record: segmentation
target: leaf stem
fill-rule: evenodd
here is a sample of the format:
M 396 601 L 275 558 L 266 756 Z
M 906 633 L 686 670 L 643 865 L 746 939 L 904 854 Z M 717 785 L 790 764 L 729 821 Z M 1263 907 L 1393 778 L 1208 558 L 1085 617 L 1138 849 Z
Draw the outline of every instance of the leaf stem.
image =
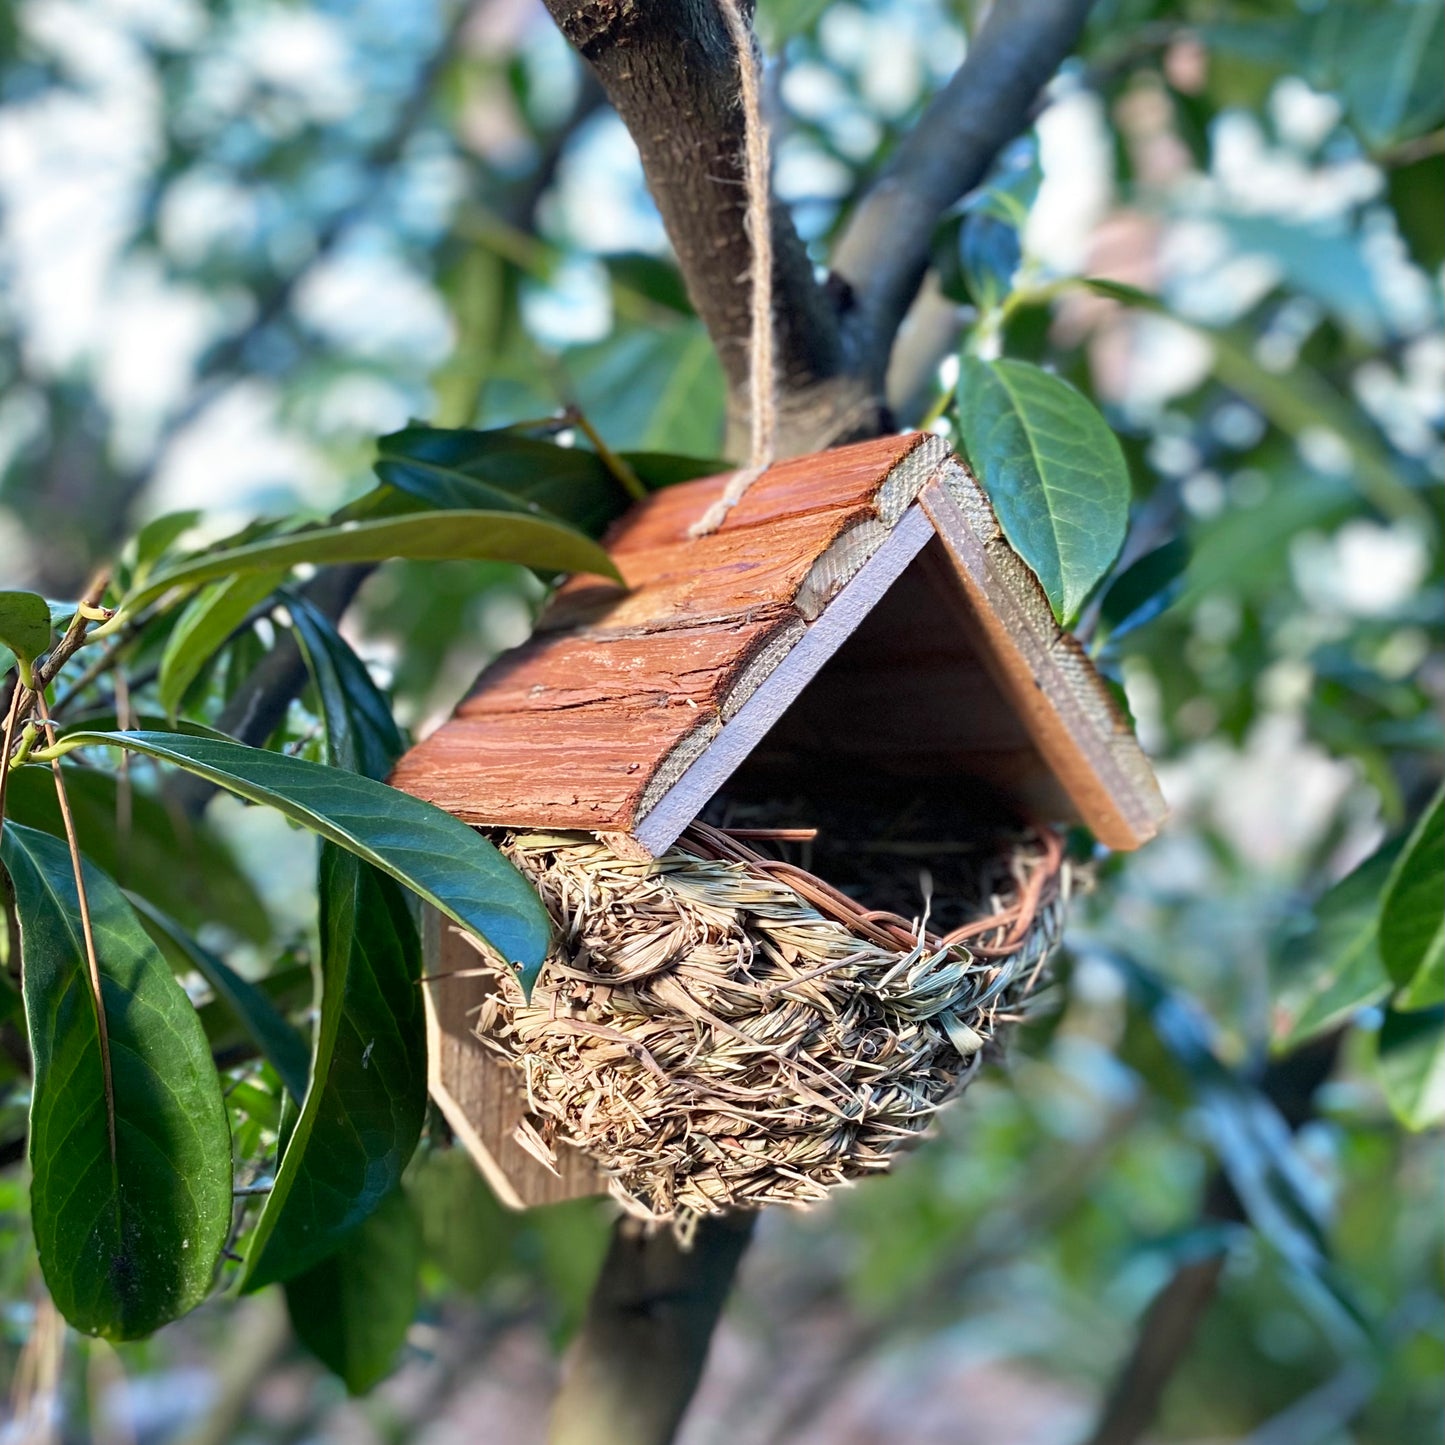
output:
M 612 476 L 634 501 L 643 501 L 648 497 L 647 489 L 630 465 L 619 455 L 611 450 L 581 410 L 576 405 L 570 405 L 563 410 L 565 418 L 583 432 Z
M 109 1146 L 112 1162 L 116 1157 L 116 1127 L 113 1080 L 107 1021 L 101 984 L 101 977 L 88 899 L 83 876 L 83 864 L 59 758 L 51 759 L 58 803 L 64 826 L 73 869 L 89 978 L 96 1010 L 97 1028 L 103 1075 Z M 35 703 L 52 750 L 55 746 L 54 729 L 42 691 L 35 694 Z
M 5 811 L 5 798 L 10 770 L 9 762 L 14 732 L 18 718 L 21 688 L 17 686 L 13 689 L 4 729 L 3 750 L 0 754 L 0 830 L 3 830 Z

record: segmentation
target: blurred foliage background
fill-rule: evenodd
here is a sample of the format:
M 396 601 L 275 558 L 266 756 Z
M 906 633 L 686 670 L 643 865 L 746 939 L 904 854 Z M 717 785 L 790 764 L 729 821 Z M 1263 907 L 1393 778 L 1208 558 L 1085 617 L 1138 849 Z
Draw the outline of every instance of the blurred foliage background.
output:
M 936 276 L 974 350 L 1047 362 L 1094 397 L 1124 441 L 1135 493 L 1127 572 L 1084 617 L 1090 650 L 1122 689 L 1174 809 L 1167 835 L 1139 856 L 1110 860 L 1080 910 L 1058 978 L 1008 1053 L 903 1168 L 808 1215 L 766 1217 L 682 1439 L 704 1442 L 1067 1442 L 1136 1440 L 1126 1416 L 1171 1329 L 1193 1340 L 1167 1376 L 1151 1439 L 1289 1445 L 1438 1440 L 1442 1423 L 1445 1066 L 1438 1000 L 1395 1012 L 1374 931 L 1395 852 L 1439 784 L 1444 681 L 1439 500 L 1444 467 L 1445 23 L 1436 3 L 1102 0 L 1028 137 L 1005 156 L 986 207 L 960 206 L 937 235 Z M 6 584 L 68 597 L 148 519 L 187 509 L 200 536 L 286 511 L 322 516 L 368 487 L 376 437 L 407 422 L 492 426 L 579 407 L 611 446 L 716 456 L 722 446 L 722 375 L 675 272 L 626 132 L 533 1 L 20 0 L 0 14 L 0 570 Z M 0 1177 L 0 1376 L 11 1395 L 7 1445 L 44 1398 L 57 1440 L 538 1440 L 559 1351 L 576 1323 L 607 1235 L 600 1203 L 507 1216 L 458 1153 L 434 1148 L 413 1162 L 408 1192 L 424 1246 L 418 1312 L 396 1373 L 357 1401 L 295 1344 L 276 1299 L 218 1300 L 146 1344 L 117 1349 L 65 1333 L 33 1269 L 18 1153 Z M 985 6 L 965 0 L 760 0 L 779 191 L 820 256 L 852 199 L 960 59 Z M 366 582 L 346 629 L 414 733 L 444 716 L 482 662 L 525 635 L 541 592 L 528 573 L 500 565 L 391 563 Z M 208 940 L 255 977 L 313 950 L 309 840 L 268 816 L 216 803 Z M 954 357 L 932 375 L 917 411 L 948 432 Z M 23 1079 L 0 1079 L 0 1134 L 23 1123 Z M 138 847 L 128 865 L 163 880 L 177 859 Z M 264 644 L 239 637 L 203 693 Z

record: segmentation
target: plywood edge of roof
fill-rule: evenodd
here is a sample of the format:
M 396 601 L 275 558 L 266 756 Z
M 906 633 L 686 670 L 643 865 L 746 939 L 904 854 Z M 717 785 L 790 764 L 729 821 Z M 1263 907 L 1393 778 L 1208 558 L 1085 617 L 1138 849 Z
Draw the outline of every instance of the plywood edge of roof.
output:
M 1009 545 L 980 486 L 940 437 L 918 433 L 859 443 L 773 465 L 710 538 L 690 539 L 688 529 L 727 483 L 722 476 L 665 489 L 627 513 L 605 540 L 628 586 L 574 577 L 551 600 L 532 639 L 492 663 L 452 718 L 402 759 L 391 781 L 478 826 L 580 829 L 655 856 L 672 843 L 932 539 L 941 542 L 985 665 L 1083 823 L 1113 849 L 1135 849 L 1157 833 L 1165 810 L 1151 767 L 1103 682 L 1074 639 L 1058 627 L 1038 581 Z

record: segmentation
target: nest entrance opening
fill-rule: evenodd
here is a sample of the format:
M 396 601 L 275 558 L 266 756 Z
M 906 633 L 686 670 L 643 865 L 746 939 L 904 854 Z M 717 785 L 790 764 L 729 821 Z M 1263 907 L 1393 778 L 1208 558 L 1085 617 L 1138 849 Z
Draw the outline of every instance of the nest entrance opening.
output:
M 949 802 L 941 792 L 893 787 L 891 803 L 770 798 L 729 790 L 657 861 L 624 858 L 588 834 L 513 831 L 496 834 L 501 851 L 533 882 L 557 925 L 557 941 L 530 999 L 495 959 L 496 988 L 476 1015 L 476 1035 L 520 1071 L 530 1110 L 514 1137 L 546 1165 L 562 1145 L 580 1148 L 600 1165 L 622 1207 L 645 1220 L 683 1225 L 700 1214 L 775 1203 L 808 1204 L 850 1179 L 883 1170 L 926 1132 L 936 1110 L 971 1080 L 989 1043 L 1035 983 L 1060 929 L 1071 878 L 1059 838 L 1049 830 L 986 826 L 940 833 Z

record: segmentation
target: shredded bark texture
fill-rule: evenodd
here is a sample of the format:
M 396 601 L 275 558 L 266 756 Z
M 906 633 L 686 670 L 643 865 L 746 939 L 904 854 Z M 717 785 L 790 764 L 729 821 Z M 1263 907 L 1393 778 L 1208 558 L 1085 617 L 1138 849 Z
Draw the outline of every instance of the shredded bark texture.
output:
M 698 1216 L 777 1203 L 807 1205 L 849 1179 L 886 1170 L 895 1154 L 920 1140 L 938 1108 L 965 1088 L 1001 1023 L 1033 987 L 1061 930 L 1071 874 L 1057 836 L 1041 831 L 1012 838 L 979 883 L 972 921 L 939 936 L 927 921 L 865 908 L 797 865 L 763 855 L 738 836 L 698 822 L 657 862 L 626 860 L 587 834 L 509 833 L 499 839 L 503 853 L 535 884 L 557 926 L 558 942 L 528 1003 L 512 974 L 478 944 L 498 986 L 477 1016 L 476 1034 L 522 1070 L 532 1112 L 516 1137 L 546 1164 L 560 1139 L 598 1160 L 619 1203 L 638 1218 L 685 1227 Z

